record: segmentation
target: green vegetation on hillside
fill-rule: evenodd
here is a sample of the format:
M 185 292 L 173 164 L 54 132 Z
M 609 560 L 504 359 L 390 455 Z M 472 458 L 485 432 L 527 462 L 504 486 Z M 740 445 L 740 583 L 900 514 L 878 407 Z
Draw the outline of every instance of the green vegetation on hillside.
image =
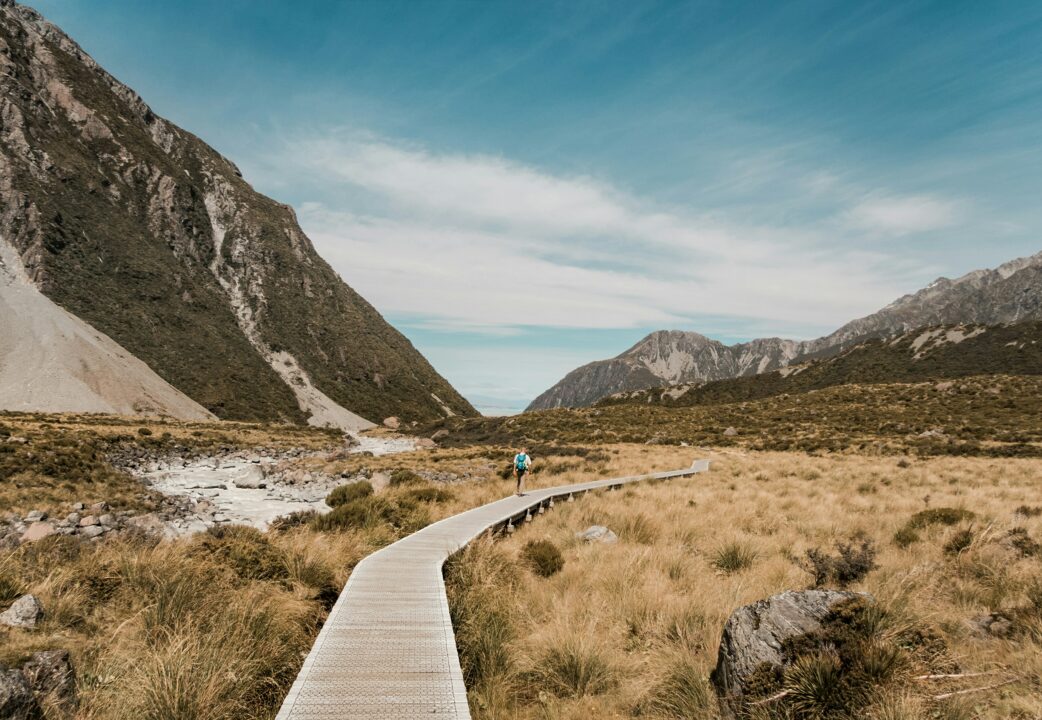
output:
M 645 403 L 620 403 L 601 407 L 531 412 L 515 416 L 470 419 L 452 418 L 422 429 L 427 435 L 443 428 L 449 433 L 438 442 L 446 448 L 490 443 L 511 446 L 527 443 L 607 443 L 622 442 L 730 446 L 760 450 L 849 451 L 935 455 L 1042 456 L 1042 425 L 1038 421 L 1038 398 L 1042 392 L 1042 377 L 979 376 L 963 378 L 939 389 L 938 383 L 842 385 L 798 394 L 783 394 L 747 401 L 677 407 Z

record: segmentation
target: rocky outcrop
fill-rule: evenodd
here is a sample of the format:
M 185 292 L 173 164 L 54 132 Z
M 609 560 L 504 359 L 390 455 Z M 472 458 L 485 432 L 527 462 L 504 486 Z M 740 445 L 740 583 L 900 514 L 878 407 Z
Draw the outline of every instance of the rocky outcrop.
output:
M 653 333 L 616 358 L 587 364 L 573 371 L 531 403 L 529 410 L 591 405 L 610 395 L 652 388 L 693 384 L 752 376 L 810 360 L 832 356 L 869 339 L 899 336 L 915 329 L 939 325 L 1004 325 L 1042 320 L 1042 252 L 1030 257 L 1017 259 L 992 270 L 977 270 L 954 280 L 940 278 L 922 290 L 899 299 L 874 314 L 852 321 L 823 338 L 802 342 L 769 337 L 729 346 L 692 332 L 662 331 Z
M 69 653 L 64 650 L 51 650 L 36 653 L 19 669 L 7 669 L 0 666 L 0 717 L 4 720 L 41 720 L 45 717 L 43 707 L 49 708 L 46 717 L 70 716 L 78 704 L 75 676 Z
M 339 278 L 301 231 L 291 208 L 254 192 L 234 164 L 197 138 L 156 115 L 138 95 L 106 72 L 62 31 L 25 6 L 7 3 L 0 7 L 0 237 L 14 249 L 31 283 L 50 299 L 144 363 L 168 384 L 220 418 L 302 422 L 354 429 L 391 415 L 410 422 L 476 412 L 378 312 Z
M 764 675 L 773 675 L 781 671 L 790 661 L 783 652 L 786 642 L 818 632 L 834 607 L 842 601 L 857 598 L 872 599 L 868 594 L 827 590 L 807 590 L 785 592 L 735 610 L 725 625 L 718 653 L 718 663 L 712 675 L 713 684 L 721 700 L 721 708 L 727 715 L 734 716 L 739 709 L 752 683 L 762 681 Z

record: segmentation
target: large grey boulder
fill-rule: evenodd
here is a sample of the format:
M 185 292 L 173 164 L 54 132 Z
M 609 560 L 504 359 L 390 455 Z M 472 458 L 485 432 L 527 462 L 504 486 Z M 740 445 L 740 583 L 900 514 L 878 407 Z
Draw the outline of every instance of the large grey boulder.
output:
M 265 489 L 267 485 L 264 472 L 261 467 L 254 465 L 250 465 L 243 469 L 239 475 L 233 480 L 235 487 L 243 489 Z
M 28 680 L 23 673 L 18 670 L 10 670 L 0 667 L 0 718 L 7 720 L 41 720 L 43 716 L 40 708 L 35 698 Z
M 37 597 L 27 593 L 15 601 L 7 610 L 0 614 L 0 624 L 15 627 L 30 629 L 34 628 L 43 614 L 43 608 Z
M 818 631 L 834 606 L 841 601 L 857 597 L 872 601 L 873 597 L 869 594 L 828 590 L 807 590 L 802 591 L 788 591 L 737 609 L 732 614 L 725 625 L 718 653 L 718 663 L 712 674 L 712 681 L 720 699 L 721 710 L 726 717 L 734 717 L 741 706 L 743 696 L 754 673 L 762 673 L 765 665 L 773 669 L 785 668 L 786 660 L 783 654 L 783 642 Z

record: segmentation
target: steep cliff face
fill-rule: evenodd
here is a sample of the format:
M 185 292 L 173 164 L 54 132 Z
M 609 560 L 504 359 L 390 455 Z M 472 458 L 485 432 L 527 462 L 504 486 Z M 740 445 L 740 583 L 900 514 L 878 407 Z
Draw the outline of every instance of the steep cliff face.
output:
M 0 2 L 0 235 L 14 245 L 31 279 L 52 300 L 115 340 L 179 390 L 222 418 L 290 421 L 358 428 L 393 414 L 407 421 L 444 417 L 444 405 L 457 414 L 474 414 L 471 407 L 377 311 L 343 282 L 318 255 L 297 224 L 292 209 L 252 190 L 234 165 L 196 137 L 155 115 L 136 93 L 110 76 L 58 28 L 27 7 Z
M 794 362 L 833 355 L 870 338 L 889 337 L 927 326 L 968 324 L 1001 325 L 1042 320 L 1042 252 L 1033 256 L 1014 260 L 992 270 L 977 270 L 954 280 L 940 278 L 922 290 L 899 299 L 874 314 L 849 322 L 828 336 L 805 342 L 769 338 L 728 346 L 693 332 L 663 331 L 652 333 L 617 358 L 591 363 L 574 370 L 532 402 L 530 410 L 589 405 L 616 393 L 668 386 L 745 377 L 783 368 Z

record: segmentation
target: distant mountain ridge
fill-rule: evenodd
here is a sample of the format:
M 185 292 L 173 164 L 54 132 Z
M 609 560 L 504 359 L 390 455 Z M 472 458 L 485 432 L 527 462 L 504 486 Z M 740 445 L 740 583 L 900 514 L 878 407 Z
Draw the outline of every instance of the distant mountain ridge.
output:
M 0 0 L 0 237 L 13 247 L 32 282 L 50 299 L 130 352 L 173 386 L 221 419 L 302 422 L 358 429 L 393 415 L 404 421 L 425 421 L 453 414 L 474 415 L 476 410 L 369 304 L 349 287 L 316 252 L 298 225 L 292 209 L 252 190 L 235 165 L 197 138 L 156 115 L 135 92 L 112 77 L 63 32 L 27 6 Z
M 1007 325 L 947 325 L 918 328 L 893 337 L 869 339 L 826 357 L 793 364 L 780 369 L 752 376 L 623 392 L 602 399 L 597 405 L 634 404 L 655 404 L 677 407 L 753 401 L 785 394 L 794 395 L 846 384 L 916 383 L 937 380 L 939 390 L 952 389 L 960 378 L 993 375 L 1042 376 L 1042 321 L 1025 321 Z
M 942 277 L 915 293 L 903 296 L 874 314 L 849 322 L 825 337 L 802 342 L 777 338 L 766 338 L 729 346 L 690 331 L 656 331 L 614 359 L 593 362 L 576 369 L 529 404 L 528 410 L 587 406 L 613 394 L 656 387 L 745 377 L 775 370 L 803 360 L 835 354 L 845 348 L 874 337 L 888 337 L 926 326 L 967 324 L 1000 325 L 1042 319 L 1042 253 L 1017 259 L 993 269 L 974 271 L 953 280 Z

